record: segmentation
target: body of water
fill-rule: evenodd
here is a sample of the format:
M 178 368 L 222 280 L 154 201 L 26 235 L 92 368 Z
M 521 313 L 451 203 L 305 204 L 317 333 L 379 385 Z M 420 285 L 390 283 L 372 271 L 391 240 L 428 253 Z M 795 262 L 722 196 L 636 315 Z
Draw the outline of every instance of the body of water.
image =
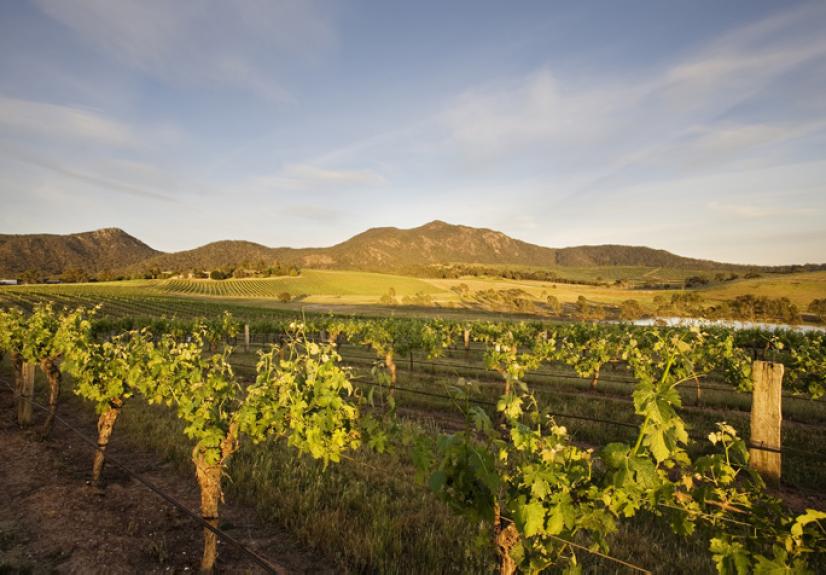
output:
M 826 332 L 826 327 L 822 326 L 799 325 L 732 320 L 676 317 L 666 317 L 664 318 L 652 318 L 635 320 L 631 323 L 640 326 L 664 325 L 673 326 L 711 326 L 731 328 L 739 330 L 750 329 L 759 329 L 768 331 L 787 330 L 801 332 Z

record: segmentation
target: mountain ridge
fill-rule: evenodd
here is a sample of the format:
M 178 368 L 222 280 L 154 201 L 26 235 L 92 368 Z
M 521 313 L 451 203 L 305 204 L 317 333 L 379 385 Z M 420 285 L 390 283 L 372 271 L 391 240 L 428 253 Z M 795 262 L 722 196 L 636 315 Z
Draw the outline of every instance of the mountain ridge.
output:
M 726 263 L 680 256 L 661 249 L 616 244 L 588 245 L 559 248 L 541 246 L 513 238 L 497 230 L 450 224 L 438 219 L 414 228 L 378 227 L 368 229 L 332 246 L 307 248 L 271 247 L 245 240 L 221 240 L 188 250 L 166 253 L 154 249 L 119 228 L 108 228 L 75 234 L 0 234 L 0 275 L 18 275 L 29 270 L 52 276 L 74 268 L 94 274 L 109 271 L 134 274 L 149 269 L 165 271 L 209 270 L 246 264 L 283 264 L 303 267 L 373 271 L 395 271 L 432 266 L 458 264 L 552 268 L 606 266 L 636 266 L 677 268 L 703 270 L 763 270 L 782 267 Z
M 71 269 L 82 269 L 96 273 L 124 268 L 161 253 L 133 236 L 118 228 L 103 228 L 98 230 L 64 235 L 54 234 L 0 234 L 0 274 L 15 275 L 30 271 L 49 276 L 62 274 Z

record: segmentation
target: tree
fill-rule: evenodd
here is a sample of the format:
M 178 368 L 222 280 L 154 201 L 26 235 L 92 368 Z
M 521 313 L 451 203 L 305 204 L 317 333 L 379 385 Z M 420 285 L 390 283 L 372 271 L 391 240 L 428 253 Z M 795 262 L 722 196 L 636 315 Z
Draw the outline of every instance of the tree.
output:
M 42 275 L 34 269 L 28 269 L 21 275 L 21 279 L 23 283 L 28 284 L 36 284 L 42 282 Z
M 807 311 L 814 314 L 818 317 L 820 321 L 826 321 L 826 298 L 819 299 L 815 299 L 811 301 L 807 308 Z
M 411 296 L 405 296 L 402 298 L 402 302 L 407 305 L 414 305 L 419 306 L 428 307 L 432 305 L 432 297 L 428 293 L 421 291 L 415 293 L 415 295 Z
M 88 281 L 89 275 L 83 269 L 76 267 L 71 267 L 64 270 L 60 277 L 61 281 L 65 283 L 79 283 L 83 282 Z
M 552 315 L 559 315 L 561 311 L 561 306 L 559 301 L 557 297 L 553 295 L 548 295 L 546 301 L 547 306 L 548 308 L 548 312 Z
M 396 292 L 394 288 L 390 287 L 386 293 L 382 295 L 379 301 L 382 305 L 396 305 L 397 302 L 396 297 Z
M 643 314 L 643 309 L 635 299 L 624 300 L 621 306 L 620 313 L 620 318 L 624 320 L 632 320 L 639 319 Z
M 685 285 L 686 289 L 691 288 L 706 286 L 709 282 L 708 278 L 704 276 L 690 276 L 685 281 Z

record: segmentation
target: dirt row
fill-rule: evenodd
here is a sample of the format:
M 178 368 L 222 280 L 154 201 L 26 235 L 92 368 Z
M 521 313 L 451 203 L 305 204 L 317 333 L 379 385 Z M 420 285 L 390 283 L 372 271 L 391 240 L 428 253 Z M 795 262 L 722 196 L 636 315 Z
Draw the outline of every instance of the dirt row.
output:
M 106 486 L 101 490 L 88 484 L 93 451 L 61 423 L 57 423 L 49 439 L 41 440 L 33 430 L 20 430 L 14 420 L 14 397 L 4 386 L 0 386 L 0 552 L 0 573 L 76 573 L 80 574 L 159 573 L 197 573 L 201 552 L 202 530 L 193 520 L 114 466 L 105 468 Z M 229 502 L 222 507 L 222 528 L 287 573 L 337 573 L 332 563 L 301 547 L 287 534 L 258 520 L 254 511 Z M 198 493 L 195 480 L 150 452 L 137 449 L 118 439 L 116 432 L 109 448 L 111 455 L 192 510 L 198 510 Z M 233 545 L 220 543 L 216 573 L 260 573 L 265 572 Z M 95 438 L 95 414 L 75 412 L 65 407 L 59 413 L 88 437 Z

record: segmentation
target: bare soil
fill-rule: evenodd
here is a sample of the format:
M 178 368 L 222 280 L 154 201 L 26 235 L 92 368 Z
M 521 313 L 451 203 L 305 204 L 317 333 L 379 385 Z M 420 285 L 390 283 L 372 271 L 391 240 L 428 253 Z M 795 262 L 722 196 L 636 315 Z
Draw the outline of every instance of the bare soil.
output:
M 14 398 L 4 384 L 0 389 L 0 574 L 33 573 L 119 574 L 124 573 L 197 573 L 202 549 L 202 528 L 193 520 L 114 466 L 108 464 L 104 470 L 105 488 L 96 490 L 89 483 L 94 450 L 58 421 L 47 441 L 40 440 L 34 431 L 19 429 L 14 418 Z M 229 502 L 221 507 L 221 528 L 287 573 L 334 573 L 333 563 L 298 546 L 290 536 L 258 520 L 254 511 Z M 192 510 L 198 510 L 198 494 L 195 478 L 184 474 L 152 453 L 139 451 L 117 440 L 117 432 L 109 448 L 109 454 Z M 231 543 L 220 542 L 216 573 L 260 573 L 264 571 Z M 90 438 L 96 438 L 94 414 L 63 409 L 58 414 Z

